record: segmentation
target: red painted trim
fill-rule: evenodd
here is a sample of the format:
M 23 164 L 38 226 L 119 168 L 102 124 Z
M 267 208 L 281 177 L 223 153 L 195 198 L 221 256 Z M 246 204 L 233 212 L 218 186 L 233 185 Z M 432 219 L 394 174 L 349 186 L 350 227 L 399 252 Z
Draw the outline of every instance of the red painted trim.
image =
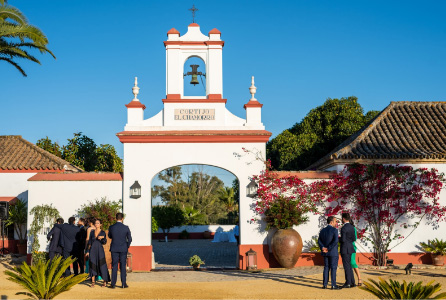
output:
M 29 168 L 31 169 L 0 169 L 0 173 L 39 173 L 43 172 L 47 173 L 51 172 L 58 173 L 64 172 L 64 170 L 60 169 L 33 169 Z
M 19 241 L 18 240 L 6 239 L 4 241 L 4 247 L 11 253 L 18 253 L 17 245 Z M 0 244 L 1 246 L 1 242 Z
M 210 99 L 222 99 L 222 94 L 208 94 L 207 98 Z
M 309 171 L 300 171 L 302 172 L 296 171 L 274 171 L 273 173 L 277 174 L 279 178 L 281 178 L 291 176 L 296 177 L 300 179 L 328 179 L 333 177 L 336 173 L 335 171 L 331 172 L 327 172 Z
M 189 27 L 201 27 L 196 23 L 193 23 L 189 24 L 188 28 Z
M 245 110 L 248 107 L 261 107 L 259 108 L 263 107 L 263 104 L 262 104 L 256 100 L 255 101 L 251 100 L 246 104 L 244 106 Z
M 167 35 L 172 34 L 178 34 L 179 36 L 180 32 L 174 28 L 171 28 L 167 33 Z
M 11 198 L 11 196 L 9 197 L 0 197 L 0 202 L 8 202 L 12 204 L 15 203 L 16 200 L 17 202 L 18 198 L 13 196 Z
M 181 94 L 167 94 L 166 97 L 166 99 L 181 99 Z
M 170 45 L 181 45 L 185 46 L 198 45 L 202 45 L 206 46 L 213 45 L 219 45 L 223 47 L 224 45 L 224 41 L 204 41 L 200 42 L 188 41 L 164 41 L 164 44 L 165 46 Z
M 147 107 L 141 103 L 141 102 L 133 100 L 134 101 L 132 101 L 128 104 L 124 105 L 128 108 L 142 108 L 143 110 Z
M 217 29 L 216 28 L 212 29 L 210 32 L 209 30 L 209 35 L 212 34 L 220 34 L 221 36 L 221 32 Z
M 260 143 L 266 143 L 269 139 L 272 133 L 265 130 L 238 130 L 221 131 L 204 130 L 200 131 L 126 131 L 116 134 L 122 143 L 241 143 L 245 142 Z
M 222 103 L 226 104 L 227 103 L 227 99 L 184 99 L 179 98 L 175 99 L 162 99 L 163 103 Z
M 204 239 L 204 233 L 202 232 L 189 232 L 189 239 Z M 165 236 L 164 233 L 152 233 L 152 240 L 160 240 L 164 239 Z M 174 233 L 168 233 L 168 239 L 180 239 L 180 233 L 178 232 Z M 211 239 L 213 239 L 213 238 L 215 234 L 214 232 L 210 232 Z
M 37 174 L 28 179 L 28 181 L 122 181 L 123 177 L 121 173 L 62 173 L 60 174 Z
M 281 267 L 276 260 L 273 254 L 269 252 L 269 245 L 239 245 L 239 257 L 238 261 L 239 263 L 238 267 L 241 269 L 246 269 L 246 257 L 245 253 L 251 249 L 257 252 L 257 263 L 258 269 L 273 268 Z M 426 253 L 387 253 L 388 259 L 394 259 L 394 265 L 405 265 L 410 262 L 413 264 L 433 264 L 430 255 Z M 323 265 L 323 256 L 319 253 L 303 253 L 294 267 L 308 266 Z M 373 253 L 356 253 L 356 259 L 359 265 L 373 265 Z M 339 256 L 339 265 L 342 265 L 342 260 Z
M 152 246 L 130 246 L 129 251 L 132 255 L 132 269 L 135 271 L 150 271 L 152 268 Z

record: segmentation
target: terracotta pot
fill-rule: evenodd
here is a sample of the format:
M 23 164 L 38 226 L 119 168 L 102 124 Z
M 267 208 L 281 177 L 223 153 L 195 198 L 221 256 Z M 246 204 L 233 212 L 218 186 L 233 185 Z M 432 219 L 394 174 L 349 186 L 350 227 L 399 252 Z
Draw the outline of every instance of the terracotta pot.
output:
M 433 265 L 438 266 L 443 266 L 444 264 L 444 260 L 446 256 L 446 255 L 440 255 L 432 253 L 431 252 L 431 256 L 433 264 Z
M 193 269 L 197 271 L 198 270 L 200 269 L 200 264 L 198 265 L 193 265 Z
M 24 244 L 17 244 L 18 252 L 19 254 L 23 255 L 27 254 L 27 245 L 26 243 Z
M 297 262 L 299 258 L 302 253 L 302 249 L 303 245 L 301 237 L 298 232 L 293 229 L 289 228 L 290 229 L 281 229 L 276 232 L 273 237 L 271 242 L 272 250 L 274 256 L 281 266 L 285 268 L 293 268 Z

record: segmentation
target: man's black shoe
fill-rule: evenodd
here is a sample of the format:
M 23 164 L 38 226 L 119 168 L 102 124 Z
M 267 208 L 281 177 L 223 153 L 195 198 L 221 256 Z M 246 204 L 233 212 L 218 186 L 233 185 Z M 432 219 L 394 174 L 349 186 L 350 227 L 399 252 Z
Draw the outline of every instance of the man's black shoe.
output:
M 344 288 L 351 288 L 354 286 L 348 285 L 350 284 L 345 284 L 341 287 Z
M 114 285 L 111 285 L 110 288 L 113 289 L 117 286 Z
M 327 289 L 327 286 L 323 286 L 322 289 Z
M 122 288 L 126 288 L 130 287 L 126 284 L 122 286 Z
M 334 290 L 340 290 L 343 288 L 339 286 L 332 286 L 331 289 Z

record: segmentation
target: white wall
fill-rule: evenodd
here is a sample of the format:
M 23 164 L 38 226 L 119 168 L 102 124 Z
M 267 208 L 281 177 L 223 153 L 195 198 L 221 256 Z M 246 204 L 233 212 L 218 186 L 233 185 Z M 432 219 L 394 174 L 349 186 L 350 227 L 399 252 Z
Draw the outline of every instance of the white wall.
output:
M 242 244 L 261 244 L 266 243 L 266 233 L 258 231 L 258 224 L 249 222 L 255 215 L 251 207 L 254 201 L 253 199 L 246 197 L 246 188 L 252 175 L 260 173 L 264 168 L 263 162 L 256 160 L 254 155 L 244 153 L 242 149 L 244 147 L 249 150 L 260 151 L 261 155 L 265 158 L 265 143 L 172 143 L 168 144 L 156 143 L 141 144 L 137 143 L 124 143 L 124 159 L 125 163 L 123 191 L 124 211 L 128 216 L 126 220 L 132 231 L 133 245 L 138 246 L 146 246 L 151 245 L 151 181 L 159 172 L 169 167 L 186 164 L 204 164 L 223 168 L 237 176 L 240 182 L 240 236 Z M 141 198 L 137 199 L 129 198 L 129 188 L 136 180 L 141 184 Z M 238 153 L 242 156 L 238 158 L 234 153 Z
M 107 197 L 108 200 L 117 201 L 122 198 L 122 181 L 29 181 L 29 187 L 28 208 L 30 210 L 37 205 L 46 204 L 51 204 L 58 209 L 62 218 L 67 222 L 69 217 L 76 215 L 76 211 L 80 208 L 82 204 L 86 204 L 90 201 L 99 200 L 103 197 Z M 45 251 L 47 246 L 45 237 L 41 234 L 40 239 L 41 251 Z M 33 218 L 28 214 L 28 231 Z M 47 224 L 43 233 L 47 232 L 52 224 Z M 32 241 L 28 241 L 29 246 Z
M 221 228 L 224 232 L 227 232 L 233 229 L 237 225 L 188 225 L 186 226 L 177 226 L 170 229 L 169 233 L 179 233 L 185 230 L 190 233 L 200 233 L 206 231 L 212 232 L 214 233 L 219 229 Z M 155 233 L 163 233 L 162 229 L 160 227 L 159 230 Z
M 407 238 L 404 242 L 392 249 L 391 253 L 397 253 L 420 252 L 420 251 L 417 247 L 421 241 L 427 242 L 427 240 L 436 238 L 445 239 L 446 235 L 446 222 L 442 222 L 438 224 L 438 228 L 435 228 L 430 225 L 427 225 L 424 219 L 418 228 L 409 236 L 411 229 L 407 229 L 397 228 L 401 234 Z M 309 241 L 313 235 L 319 234 L 320 227 L 318 227 L 318 216 L 311 216 L 311 221 L 307 224 L 296 227 L 304 241 Z M 446 164 L 410 164 L 414 168 L 427 168 L 429 169 L 434 168 L 441 172 L 446 173 Z M 372 252 L 372 244 L 364 242 L 358 245 L 358 252 Z M 444 186 L 440 194 L 440 204 L 446 207 L 446 186 Z M 337 165 L 339 166 L 332 167 L 328 170 L 343 170 L 345 165 Z M 391 243 L 391 248 L 399 242 L 398 240 Z M 306 180 L 304 181 L 308 183 L 312 181 Z M 362 227 L 360 223 L 358 227 Z
M 28 200 L 28 179 L 37 173 L 0 173 L 0 197 L 7 196 L 14 196 L 19 198 L 23 200 Z

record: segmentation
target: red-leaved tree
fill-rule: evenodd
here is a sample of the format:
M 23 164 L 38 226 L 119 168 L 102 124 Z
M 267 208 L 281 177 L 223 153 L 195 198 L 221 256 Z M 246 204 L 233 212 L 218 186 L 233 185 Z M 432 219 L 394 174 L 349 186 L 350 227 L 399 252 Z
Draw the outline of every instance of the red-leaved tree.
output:
M 310 186 L 296 176 L 281 176 L 270 169 L 270 162 L 266 161 L 266 170 L 259 175 L 253 176 L 253 178 L 258 184 L 257 199 L 255 207 L 256 213 L 262 216 L 267 224 L 267 230 L 271 227 L 276 227 L 280 229 L 290 228 L 294 225 L 300 225 L 306 223 L 309 219 L 307 213 L 318 213 L 315 200 L 313 201 L 310 189 Z
M 313 198 L 320 206 L 325 215 L 338 215 L 344 211 L 348 211 L 359 226 L 358 234 L 372 243 L 377 266 L 385 265 L 387 253 L 406 239 L 419 225 L 423 219 L 430 225 L 435 226 L 440 222 L 445 220 L 446 206 L 440 204 L 439 195 L 445 179 L 443 174 L 434 169 L 429 170 L 425 168 L 415 169 L 410 166 L 389 165 L 373 164 L 369 165 L 353 164 L 345 167 L 343 171 L 337 174 L 330 180 L 318 181 L 311 184 L 311 191 Z M 408 233 L 405 237 L 404 232 Z

